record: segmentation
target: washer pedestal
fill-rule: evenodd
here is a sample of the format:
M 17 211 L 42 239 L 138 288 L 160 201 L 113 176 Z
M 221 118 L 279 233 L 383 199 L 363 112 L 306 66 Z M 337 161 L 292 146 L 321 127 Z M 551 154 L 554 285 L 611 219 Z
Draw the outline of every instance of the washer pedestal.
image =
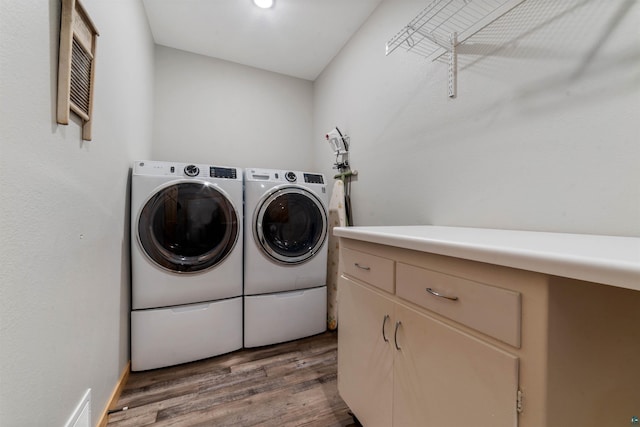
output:
M 326 303 L 327 288 L 324 286 L 315 288 L 270 294 L 250 296 L 245 296 L 244 335 L 244 347 L 255 347 L 289 341 L 321 333 L 326 330 Z

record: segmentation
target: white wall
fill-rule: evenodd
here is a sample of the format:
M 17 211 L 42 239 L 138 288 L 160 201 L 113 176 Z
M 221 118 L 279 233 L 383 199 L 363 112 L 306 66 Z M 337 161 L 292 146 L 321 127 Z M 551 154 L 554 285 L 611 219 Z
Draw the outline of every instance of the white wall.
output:
M 312 82 L 161 46 L 156 46 L 156 61 L 153 160 L 196 162 L 243 167 L 256 167 L 310 170 L 312 163 L 310 144 L 312 124 Z
M 39 1 L 1 0 L 0 5 L 0 231 L 1 235 L 0 336 L 0 426 L 63 426 L 87 389 L 92 388 L 92 425 L 96 423 L 129 357 L 128 318 L 130 289 L 128 223 L 128 175 L 133 159 L 149 157 L 151 149 L 153 62 L 153 45 L 141 2 L 134 0 L 83 0 L 84 5 L 100 32 L 97 49 L 93 141 L 81 141 L 81 129 L 76 119 L 67 126 L 57 125 L 55 118 L 60 12 L 60 0 Z
M 385 58 L 384 44 L 426 5 L 423 0 L 385 0 L 314 84 L 314 128 L 316 167 L 330 175 L 333 159 L 327 144 L 319 144 L 325 132 L 336 125 L 351 136 L 351 164 L 360 174 L 351 191 L 356 225 L 432 224 L 640 236 L 640 3 L 633 0 L 529 1 L 470 39 L 459 54 L 458 99 L 447 98 L 447 67 L 444 61 L 429 62 L 402 49 Z

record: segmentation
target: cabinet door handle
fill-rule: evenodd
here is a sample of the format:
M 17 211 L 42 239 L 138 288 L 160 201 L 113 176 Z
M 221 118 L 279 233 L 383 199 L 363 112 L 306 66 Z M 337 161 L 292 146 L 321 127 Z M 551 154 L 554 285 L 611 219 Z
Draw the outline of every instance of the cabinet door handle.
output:
M 426 291 L 430 294 L 436 297 L 440 298 L 444 298 L 449 300 L 456 301 L 459 299 L 457 296 L 449 296 L 441 294 L 435 291 L 431 288 L 426 288 Z
M 401 324 L 401 321 L 396 321 L 395 325 L 394 338 L 394 342 L 396 349 L 397 350 L 401 350 L 401 349 L 398 344 L 397 337 L 398 330 Z
M 385 315 L 383 320 L 382 329 L 382 334 L 384 342 L 388 342 L 389 341 L 385 334 L 385 326 L 388 319 L 389 321 L 390 317 L 389 315 Z
M 358 263 L 354 263 L 354 265 L 358 268 L 362 269 L 363 270 L 369 271 L 371 268 L 367 266 L 363 266 Z

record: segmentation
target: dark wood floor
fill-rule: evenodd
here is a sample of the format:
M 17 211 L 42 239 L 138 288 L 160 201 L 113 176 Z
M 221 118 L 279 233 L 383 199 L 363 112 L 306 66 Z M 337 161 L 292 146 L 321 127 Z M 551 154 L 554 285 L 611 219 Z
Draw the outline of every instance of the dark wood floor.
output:
M 118 402 L 117 408 L 128 406 L 128 410 L 110 414 L 108 427 L 175 426 L 296 426 L 337 427 L 354 426 L 352 418 L 348 414 L 348 409 L 337 393 L 336 380 L 337 333 L 327 333 L 293 342 L 254 349 L 248 349 L 201 361 L 178 366 L 131 374 Z

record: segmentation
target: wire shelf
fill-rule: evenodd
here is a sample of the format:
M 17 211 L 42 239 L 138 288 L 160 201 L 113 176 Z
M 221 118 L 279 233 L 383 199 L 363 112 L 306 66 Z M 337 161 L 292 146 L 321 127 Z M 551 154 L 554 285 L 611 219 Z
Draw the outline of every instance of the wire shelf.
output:
M 386 56 L 400 47 L 434 61 L 444 54 L 448 52 L 448 96 L 454 99 L 457 95 L 457 46 L 477 32 L 526 0 L 434 0 L 424 9 L 386 44 Z
M 457 43 L 461 43 L 476 32 L 525 0 L 434 0 L 390 40 L 386 45 L 386 55 L 390 54 L 400 47 L 406 50 L 431 59 L 436 59 L 448 51 L 452 50 L 451 39 L 451 34 L 457 33 Z

